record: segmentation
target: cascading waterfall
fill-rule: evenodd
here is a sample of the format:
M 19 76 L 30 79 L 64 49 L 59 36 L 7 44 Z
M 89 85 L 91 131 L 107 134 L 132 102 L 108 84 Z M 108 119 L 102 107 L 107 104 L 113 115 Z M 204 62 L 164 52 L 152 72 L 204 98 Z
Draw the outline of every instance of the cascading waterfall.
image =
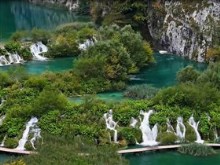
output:
M 2 148 L 4 145 L 5 141 L 7 137 L 7 135 L 5 135 L 0 145 Z
M 165 132 L 168 132 L 176 134 L 174 129 L 172 125 L 171 124 L 169 119 L 167 119 L 167 124 L 166 122 L 167 126 L 167 131 Z
M 37 43 L 31 45 L 30 48 L 32 55 L 33 55 L 33 59 L 35 60 L 44 61 L 48 59 L 40 54 L 42 54 L 47 52 L 48 50 L 47 46 L 45 45 L 41 42 L 37 42 Z
M 183 123 L 183 118 L 182 117 L 178 117 L 177 119 L 176 132 L 177 137 L 179 137 L 179 139 L 184 140 L 185 138 L 186 128 L 184 124 Z
M 25 150 L 25 145 L 28 139 L 29 133 L 31 128 L 35 126 L 37 124 L 38 120 L 36 117 L 32 117 L 28 123 L 26 125 L 26 129 L 24 130 L 22 138 L 19 140 L 19 145 L 15 148 L 18 150 Z
M 30 131 L 35 134 L 32 136 L 34 137 L 30 140 L 31 146 L 32 144 L 33 149 L 36 149 L 34 144 L 37 139 L 41 138 L 42 140 L 41 133 L 41 129 L 38 127 L 34 128 Z
M 135 128 L 138 121 L 138 120 L 132 117 L 131 119 L 130 126 L 134 128 Z
M 2 97 L 1 99 L 0 102 L 1 100 L 0 107 L 3 105 L 6 100 L 5 101 Z
M 90 39 L 87 39 L 84 43 L 80 44 L 79 44 L 78 48 L 81 50 L 85 50 L 89 48 L 90 46 L 94 46 L 95 42 L 97 42 L 96 38 L 94 37 Z
M 24 62 L 23 58 L 22 58 L 16 53 L 12 54 L 9 54 L 8 59 L 9 57 L 9 63 L 12 64 L 16 64 Z
M 10 65 L 9 61 L 8 61 L 4 55 L 2 56 L 0 56 L 0 66 Z
M 22 58 L 16 53 L 11 54 L 11 52 L 10 54 L 9 52 L 7 56 L 4 55 L 0 56 L 0 66 L 2 66 L 14 64 L 19 64 L 24 62 L 23 58 Z
M 117 121 L 116 123 L 113 119 L 113 113 L 111 108 L 109 111 L 109 112 L 104 114 L 103 116 L 105 120 L 106 124 L 106 128 L 110 130 L 114 131 L 114 142 L 117 143 L 117 129 L 116 131 Z
M 198 131 L 199 120 L 197 123 L 196 123 L 193 116 L 192 115 L 189 119 L 188 124 L 189 122 L 189 124 L 194 130 L 196 134 L 196 141 L 194 142 L 199 143 L 204 143 L 204 140 L 202 140 L 200 135 Z
M 0 127 L 3 123 L 3 122 L 6 117 L 6 115 L 4 115 L 0 117 Z
M 153 146 L 158 144 L 158 142 L 156 140 L 158 132 L 158 128 L 156 123 L 153 128 L 151 129 L 153 130 L 151 130 L 149 122 L 149 120 L 150 116 L 155 112 L 152 110 L 147 111 L 149 112 L 144 112 L 142 109 L 140 112 L 140 115 L 143 115 L 144 117 L 142 121 L 141 122 L 140 128 L 142 132 L 142 137 L 143 143 L 142 141 L 141 145 L 148 146 Z

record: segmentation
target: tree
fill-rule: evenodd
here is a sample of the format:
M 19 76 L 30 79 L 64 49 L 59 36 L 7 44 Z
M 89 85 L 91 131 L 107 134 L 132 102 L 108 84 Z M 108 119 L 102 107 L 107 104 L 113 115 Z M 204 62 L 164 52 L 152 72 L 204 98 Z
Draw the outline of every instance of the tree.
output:
M 41 116 L 41 115 L 46 113 L 50 111 L 57 110 L 62 111 L 66 109 L 68 104 L 67 98 L 56 89 L 51 88 L 47 87 L 49 88 L 45 88 L 36 99 L 34 103 L 33 104 L 33 113 L 31 113 L 35 116 Z
M 177 73 L 177 80 L 179 83 L 192 82 L 196 82 L 198 77 L 199 77 L 200 73 L 197 71 L 191 66 L 187 66 L 187 67 L 183 69 Z

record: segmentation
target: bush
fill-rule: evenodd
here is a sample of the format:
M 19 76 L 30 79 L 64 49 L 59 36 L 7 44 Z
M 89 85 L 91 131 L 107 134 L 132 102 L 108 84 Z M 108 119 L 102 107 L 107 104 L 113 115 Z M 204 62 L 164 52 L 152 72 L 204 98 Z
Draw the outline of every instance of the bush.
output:
M 5 147 L 8 148 L 14 148 L 18 146 L 18 140 L 17 140 L 14 138 L 6 138 L 5 143 Z
M 121 128 L 119 131 L 119 139 L 123 139 L 121 140 L 125 139 L 128 145 L 135 145 L 137 140 L 138 141 L 139 141 L 140 143 L 142 135 L 140 130 L 135 128 L 127 127 L 123 127 L 125 128 Z
M 194 130 L 191 126 L 187 125 L 186 129 L 186 133 L 185 138 L 186 142 L 195 142 L 196 140 L 196 134 Z
M 134 99 L 149 99 L 155 96 L 158 91 L 158 89 L 147 85 L 138 85 L 134 86 L 128 87 L 124 93 L 124 96 Z
M 216 153 L 212 147 L 206 145 L 194 143 L 186 145 L 182 145 L 178 150 L 180 153 L 187 154 L 194 156 L 207 156 L 211 155 L 216 154 Z
M 190 82 L 196 82 L 196 81 L 200 74 L 198 74 L 200 73 L 196 71 L 192 66 L 189 66 L 183 69 L 177 73 L 177 80 L 179 83 Z
M 166 145 L 173 144 L 177 141 L 177 136 L 173 133 L 167 132 L 163 132 L 165 133 L 160 133 L 157 138 L 157 142 L 158 140 L 162 145 Z

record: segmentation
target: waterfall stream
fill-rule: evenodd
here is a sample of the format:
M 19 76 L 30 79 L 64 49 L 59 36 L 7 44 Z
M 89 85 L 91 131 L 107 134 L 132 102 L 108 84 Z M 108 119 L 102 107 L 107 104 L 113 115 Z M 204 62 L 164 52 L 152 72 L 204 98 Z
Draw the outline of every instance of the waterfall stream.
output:
M 31 45 L 30 48 L 32 55 L 33 55 L 33 59 L 36 60 L 43 61 L 47 60 L 47 58 L 43 56 L 42 55 L 42 54 L 47 52 L 48 50 L 47 46 L 45 46 L 42 42 L 38 42 L 36 43 Z
M 194 130 L 196 134 L 196 141 L 194 142 L 199 143 L 204 143 L 204 140 L 202 140 L 199 132 L 198 133 L 198 129 L 199 121 L 196 123 L 193 116 L 192 115 L 189 119 L 188 124 L 189 122 L 189 124 Z
M 152 110 L 147 111 L 149 112 L 145 112 L 141 110 L 140 113 L 140 115 L 143 115 L 144 117 L 142 121 L 141 122 L 140 128 L 142 133 L 142 137 L 143 143 L 142 141 L 141 145 L 148 146 L 153 146 L 158 144 L 158 142 L 156 140 L 158 132 L 158 128 L 156 123 L 152 129 L 150 127 L 149 120 L 150 116 L 155 112 Z
M 26 123 L 26 129 L 24 130 L 22 138 L 19 140 L 19 145 L 15 148 L 18 150 L 25 150 L 25 145 L 28 140 L 30 129 L 36 125 L 38 121 L 39 120 L 35 117 L 32 117 L 28 123 Z
M 117 121 L 116 123 L 113 119 L 113 112 L 111 108 L 109 111 L 109 112 L 104 114 L 103 116 L 105 120 L 106 124 L 106 128 L 110 130 L 114 131 L 114 142 L 117 143 L 117 129 L 116 131 Z

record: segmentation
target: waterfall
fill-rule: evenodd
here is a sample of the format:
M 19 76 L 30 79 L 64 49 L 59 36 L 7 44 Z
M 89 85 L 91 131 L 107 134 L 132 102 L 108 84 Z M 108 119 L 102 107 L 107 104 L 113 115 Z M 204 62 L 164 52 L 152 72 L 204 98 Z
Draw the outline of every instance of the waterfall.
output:
M 2 148 L 4 145 L 5 141 L 7 137 L 7 135 L 5 135 L 0 145 Z
M 85 50 L 89 48 L 90 46 L 94 46 L 95 42 L 97 42 L 96 38 L 94 37 L 91 39 L 87 39 L 84 43 L 80 44 L 79 44 L 78 48 L 81 50 Z
M 16 64 L 24 62 L 24 61 L 17 53 L 11 54 L 9 53 L 8 59 L 9 57 L 9 63 L 12 64 Z
M 130 126 L 134 128 L 135 128 L 136 124 L 137 124 L 138 120 L 132 117 L 131 119 Z
M 0 66 L 10 65 L 9 61 L 8 61 L 4 55 L 2 56 L 0 56 Z
M 41 129 L 37 127 L 35 128 L 34 128 L 30 131 L 35 134 L 33 136 L 33 137 L 30 141 L 31 144 L 34 149 L 36 149 L 34 144 L 37 139 L 40 138 L 42 139 L 41 134 Z
M 194 119 L 193 114 L 189 119 L 188 124 L 189 122 L 189 124 L 194 130 L 196 134 L 196 141 L 194 142 L 198 143 L 202 143 L 205 141 L 203 140 L 202 140 L 200 135 L 198 131 L 199 120 L 197 123 L 196 123 Z
M 0 127 L 3 123 L 3 122 L 6 117 L 6 115 L 4 115 L 0 117 Z
M 142 132 L 142 138 L 143 142 L 140 144 L 146 146 L 151 146 L 156 145 L 159 143 L 157 142 L 156 141 L 158 131 L 157 124 L 155 124 L 153 128 L 151 129 L 153 130 L 151 130 L 149 122 L 149 120 L 150 116 L 155 112 L 152 110 L 147 111 L 149 112 L 145 112 L 141 110 L 140 113 L 140 115 L 143 115 L 144 117 L 142 121 L 141 122 L 140 128 Z
M 8 53 L 8 57 L 4 56 L 6 55 L 0 56 L 0 66 L 11 65 L 12 64 L 16 64 L 23 63 L 24 62 L 23 58 L 22 58 L 16 53 L 10 54 L 12 53 Z
M 185 138 L 186 128 L 184 124 L 183 123 L 183 118 L 182 117 L 178 117 L 177 119 L 176 132 L 177 137 L 178 137 L 182 140 L 186 139 Z
M 35 117 L 32 117 L 28 123 L 26 123 L 26 129 L 24 130 L 22 138 L 19 140 L 19 145 L 15 148 L 18 150 L 25 150 L 25 145 L 28 139 L 29 133 L 31 128 L 35 126 L 38 121 L 39 120 Z
M 3 105 L 6 100 L 5 101 L 2 97 L 0 100 L 1 101 L 0 106 L 1 107 Z
M 171 124 L 169 119 L 167 119 L 167 124 L 166 122 L 167 126 L 167 131 L 166 132 L 174 133 L 175 135 L 175 131 L 172 125 Z
M 111 108 L 109 111 L 109 112 L 104 114 L 103 116 L 105 120 L 106 124 L 106 128 L 110 130 L 114 131 L 114 142 L 117 143 L 117 132 L 116 128 L 117 124 L 113 119 L 113 113 Z
M 47 45 L 46 47 L 42 42 L 38 42 L 36 43 L 31 45 L 30 48 L 31 52 L 33 56 L 33 59 L 35 60 L 44 61 L 48 59 L 40 54 L 45 53 L 48 51 Z

